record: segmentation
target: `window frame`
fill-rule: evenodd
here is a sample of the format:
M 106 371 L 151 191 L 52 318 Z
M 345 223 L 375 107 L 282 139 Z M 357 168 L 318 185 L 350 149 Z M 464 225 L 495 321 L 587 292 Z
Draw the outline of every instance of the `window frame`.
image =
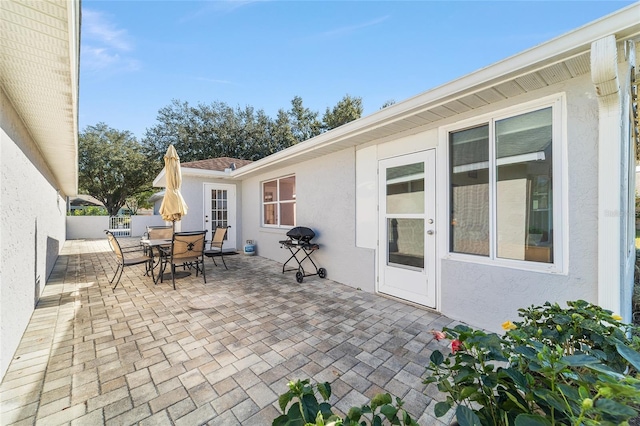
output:
M 289 174 L 282 176 L 266 180 L 260 182 L 261 188 L 261 227 L 268 228 L 279 229 L 281 228 L 290 229 L 296 226 L 297 220 L 297 213 L 294 206 L 294 225 L 282 225 L 280 222 L 282 217 L 281 210 L 281 204 L 296 204 L 296 195 L 294 192 L 292 200 L 280 200 L 280 181 L 289 178 L 294 178 L 294 186 L 296 174 Z M 277 224 L 269 224 L 265 223 L 265 205 L 276 205 Z M 264 189 L 266 183 L 276 182 L 276 187 L 277 201 L 265 201 L 265 196 Z
M 564 160 L 567 156 L 566 109 L 566 100 L 564 92 L 495 111 L 440 127 L 439 132 L 439 139 L 444 151 L 440 165 L 442 179 L 441 194 L 447 194 L 439 212 L 443 219 L 439 242 L 446 259 L 526 270 L 567 275 L 568 246 L 568 208 L 567 167 L 563 167 Z M 552 198 L 554 209 L 552 216 L 553 220 L 553 262 L 549 263 L 501 258 L 497 257 L 497 204 L 496 189 L 497 167 L 495 139 L 495 122 L 550 107 L 552 108 L 552 172 L 554 177 Z M 489 128 L 489 256 L 485 256 L 453 252 L 450 245 L 451 231 L 450 223 L 451 199 L 449 195 L 451 188 L 450 151 L 449 138 L 451 133 L 487 124 Z

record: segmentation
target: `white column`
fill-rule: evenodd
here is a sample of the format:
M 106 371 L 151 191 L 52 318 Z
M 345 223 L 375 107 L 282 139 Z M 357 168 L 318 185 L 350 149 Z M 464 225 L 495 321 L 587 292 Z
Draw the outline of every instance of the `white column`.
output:
M 622 219 L 621 214 L 622 185 L 621 176 L 621 137 L 622 131 L 620 87 L 618 77 L 617 49 L 615 36 L 611 35 L 593 42 L 591 46 L 591 77 L 595 88 L 599 106 L 599 126 L 598 149 L 599 153 L 598 174 L 598 304 L 602 307 L 620 314 L 621 310 L 621 281 L 623 277 L 622 264 L 623 260 L 621 234 Z

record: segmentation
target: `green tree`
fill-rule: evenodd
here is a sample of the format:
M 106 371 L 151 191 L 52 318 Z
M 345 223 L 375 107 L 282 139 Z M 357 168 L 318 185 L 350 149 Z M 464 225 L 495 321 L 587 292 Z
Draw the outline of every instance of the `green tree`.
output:
M 323 129 L 327 131 L 334 129 L 347 123 L 355 120 L 361 117 L 363 111 L 362 98 L 358 97 L 352 97 L 347 94 L 331 109 L 327 107 L 323 119 Z
M 292 133 L 295 139 L 299 142 L 305 141 L 322 133 L 322 123 L 318 120 L 319 113 L 311 110 L 303 106 L 303 101 L 301 97 L 295 96 L 291 102 L 292 107 L 288 112 L 290 119 Z
M 136 215 L 140 208 L 148 209 L 153 207 L 153 204 L 148 201 L 155 191 L 151 189 L 147 189 L 135 195 L 128 197 L 125 201 L 125 205 L 127 209 L 129 209 L 132 215 Z
M 93 126 L 88 126 L 79 135 L 79 187 L 80 191 L 90 195 L 102 202 L 111 216 L 115 216 L 124 205 L 127 198 L 135 195 L 148 188 L 154 172 L 149 166 L 149 162 L 143 153 L 141 146 L 133 135 L 128 131 L 122 131 L 111 128 L 104 123 L 99 123 Z
M 388 99 L 390 100 L 385 101 L 381 107 L 380 109 L 383 109 L 395 104 L 396 102 L 396 101 L 392 99 Z
M 174 144 L 182 162 L 187 162 L 219 157 L 230 157 L 242 159 L 257 160 L 282 149 L 282 145 L 277 142 L 282 136 L 274 137 L 273 132 L 279 129 L 278 124 L 268 117 L 263 110 L 256 110 L 250 106 L 233 108 L 222 102 L 214 102 L 210 104 L 199 104 L 195 107 L 174 99 L 171 104 L 159 110 L 157 118 L 158 124 L 146 130 L 142 143 L 147 155 L 160 163 L 169 144 Z

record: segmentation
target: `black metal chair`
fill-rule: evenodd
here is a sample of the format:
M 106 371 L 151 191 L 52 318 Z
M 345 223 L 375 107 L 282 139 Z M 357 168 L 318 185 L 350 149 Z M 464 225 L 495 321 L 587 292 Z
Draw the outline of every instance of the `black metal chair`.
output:
M 173 286 L 175 290 L 175 270 L 176 266 L 184 266 L 195 267 L 196 277 L 201 271 L 205 284 L 206 280 L 204 261 L 205 235 L 207 231 L 196 231 L 192 232 L 174 232 L 170 248 L 161 248 L 163 253 L 161 257 L 162 266 L 160 273 L 161 282 L 163 282 L 163 274 L 167 266 L 170 265 Z
M 122 273 L 125 267 L 142 264 L 146 264 L 146 270 L 147 272 L 150 268 L 153 274 L 153 269 L 151 263 L 152 259 L 139 248 L 135 247 L 128 248 L 123 250 L 120 244 L 114 234 L 107 230 L 106 233 L 110 246 L 116 257 L 118 264 L 113 277 L 110 281 L 112 284 L 117 275 L 118 278 L 113 288 L 115 290 L 121 278 Z
M 205 250 L 204 255 L 211 258 L 217 267 L 217 264 L 214 258 L 219 256 L 222 260 L 226 270 L 228 270 L 226 263 L 224 259 L 223 245 L 228 231 L 228 227 L 217 227 L 210 243 L 209 249 Z

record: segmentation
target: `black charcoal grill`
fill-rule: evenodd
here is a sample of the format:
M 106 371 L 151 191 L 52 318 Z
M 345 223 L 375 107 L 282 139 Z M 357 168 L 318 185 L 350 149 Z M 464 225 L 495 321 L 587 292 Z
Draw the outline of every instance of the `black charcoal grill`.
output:
M 291 252 L 291 256 L 283 265 L 282 272 L 296 271 L 296 282 L 302 283 L 304 277 L 317 275 L 321 278 L 326 278 L 326 270 L 318 267 L 310 256 L 321 247 L 317 244 L 310 242 L 315 237 L 315 233 L 312 229 L 305 227 L 295 227 L 286 233 L 288 240 L 279 241 L 281 248 L 286 248 Z M 316 271 L 315 273 L 306 273 L 302 263 L 307 260 L 312 264 Z M 287 269 L 287 263 L 294 261 L 298 264 L 298 268 L 291 268 Z M 300 253 L 301 258 L 298 257 L 298 253 Z

